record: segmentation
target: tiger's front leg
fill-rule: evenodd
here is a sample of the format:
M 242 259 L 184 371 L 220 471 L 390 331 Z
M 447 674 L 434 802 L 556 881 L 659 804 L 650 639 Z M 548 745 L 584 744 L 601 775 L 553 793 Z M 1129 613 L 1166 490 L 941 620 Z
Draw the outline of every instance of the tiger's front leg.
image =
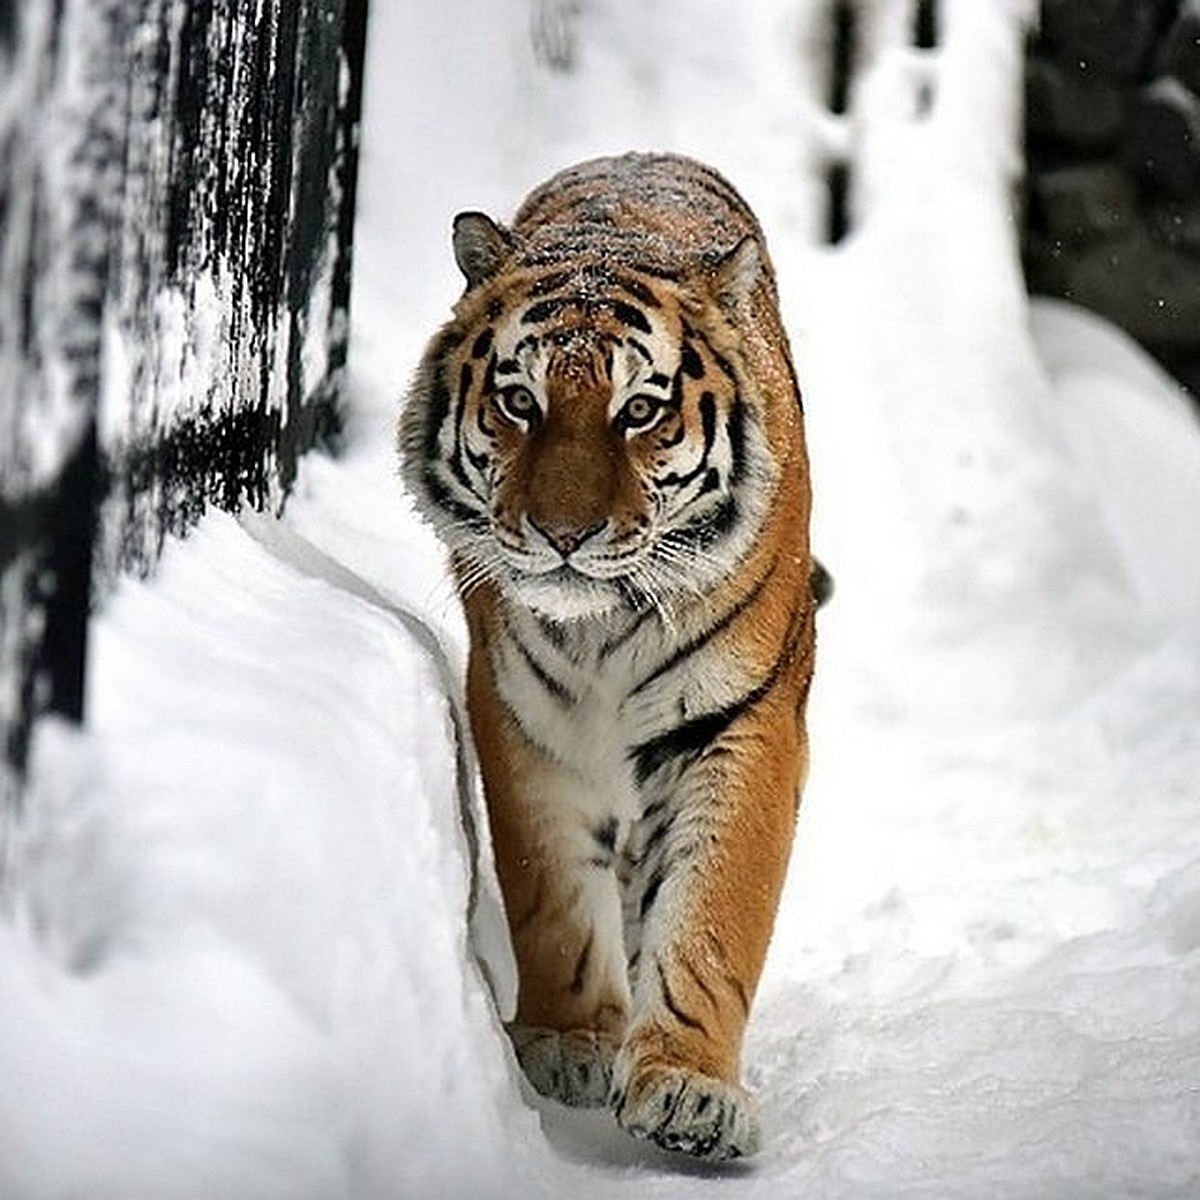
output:
M 617 870 L 618 842 L 629 821 L 618 818 L 597 782 L 550 755 L 533 742 L 495 692 L 491 667 L 481 655 L 473 656 L 469 678 L 471 718 L 483 774 L 496 864 L 518 970 L 517 1011 L 508 1031 L 522 1069 L 536 1091 L 572 1106 L 603 1106 L 609 1098 L 613 1060 L 626 1030 L 630 1000 Z
M 629 1029 L 614 1068 L 612 1104 L 621 1126 L 666 1148 L 718 1160 L 754 1154 L 760 1139 L 755 1101 L 739 1082 L 742 1038 L 765 957 L 789 855 L 799 791 L 807 764 L 806 740 L 793 701 L 783 687 L 734 723 L 689 765 L 664 761 L 647 782 L 648 800 L 635 841 L 636 868 L 627 900 L 632 931 L 641 936 L 634 957 L 635 981 Z

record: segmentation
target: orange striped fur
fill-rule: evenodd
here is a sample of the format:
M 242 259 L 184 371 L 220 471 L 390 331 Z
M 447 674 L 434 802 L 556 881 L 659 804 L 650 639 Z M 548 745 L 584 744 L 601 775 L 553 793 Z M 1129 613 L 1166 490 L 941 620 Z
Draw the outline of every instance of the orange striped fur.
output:
M 631 155 L 579 164 L 534 190 L 508 229 L 475 212 L 456 218 L 454 246 L 468 289 L 425 353 L 400 423 L 403 474 L 421 510 L 448 544 L 471 635 L 468 700 L 519 977 L 518 1009 L 509 1031 L 524 1071 L 538 1090 L 571 1104 L 608 1104 L 627 1131 L 699 1157 L 722 1159 L 753 1153 L 759 1141 L 754 1102 L 740 1084 L 741 1043 L 774 921 L 807 764 L 804 710 L 813 666 L 815 605 L 808 540 L 810 498 L 802 409 L 762 231 L 742 198 L 710 167 L 673 155 Z

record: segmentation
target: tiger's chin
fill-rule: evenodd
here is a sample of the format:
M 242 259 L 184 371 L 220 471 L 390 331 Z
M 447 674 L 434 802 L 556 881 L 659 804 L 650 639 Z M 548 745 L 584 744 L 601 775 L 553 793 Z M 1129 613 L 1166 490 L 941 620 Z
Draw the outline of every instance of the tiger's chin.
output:
M 554 571 L 538 574 L 512 573 L 504 588 L 517 603 L 555 621 L 566 622 L 606 617 L 626 605 L 625 593 L 615 580 L 591 578 L 563 565 Z

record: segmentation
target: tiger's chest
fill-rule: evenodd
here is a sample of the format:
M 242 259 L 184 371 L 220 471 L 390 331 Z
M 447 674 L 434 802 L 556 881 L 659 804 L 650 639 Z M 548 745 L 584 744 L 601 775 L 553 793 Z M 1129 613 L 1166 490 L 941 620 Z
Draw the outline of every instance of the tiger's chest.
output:
M 711 644 L 696 645 L 685 627 L 667 630 L 654 614 L 643 614 L 622 625 L 581 622 L 557 631 L 527 614 L 513 615 L 489 648 L 501 696 L 510 712 L 534 742 L 599 787 L 610 787 L 618 781 L 637 789 L 643 781 L 645 761 L 662 738 L 692 729 L 696 737 L 702 736 L 704 720 L 744 690 L 749 675 L 747 666 Z

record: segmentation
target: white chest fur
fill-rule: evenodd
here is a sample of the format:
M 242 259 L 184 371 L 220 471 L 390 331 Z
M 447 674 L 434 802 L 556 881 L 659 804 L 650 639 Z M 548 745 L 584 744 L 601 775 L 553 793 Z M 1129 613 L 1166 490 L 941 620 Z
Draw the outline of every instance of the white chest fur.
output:
M 703 612 L 668 629 L 657 614 L 649 613 L 607 621 L 580 621 L 553 626 L 523 608 L 509 611 L 503 635 L 489 649 L 502 698 L 529 737 L 578 780 L 581 795 L 595 794 L 597 811 L 628 818 L 639 808 L 636 782 L 638 751 L 703 715 L 717 711 L 744 693 L 751 680 L 747 667 L 722 653 L 717 643 L 694 647 L 695 627 L 706 620 Z

